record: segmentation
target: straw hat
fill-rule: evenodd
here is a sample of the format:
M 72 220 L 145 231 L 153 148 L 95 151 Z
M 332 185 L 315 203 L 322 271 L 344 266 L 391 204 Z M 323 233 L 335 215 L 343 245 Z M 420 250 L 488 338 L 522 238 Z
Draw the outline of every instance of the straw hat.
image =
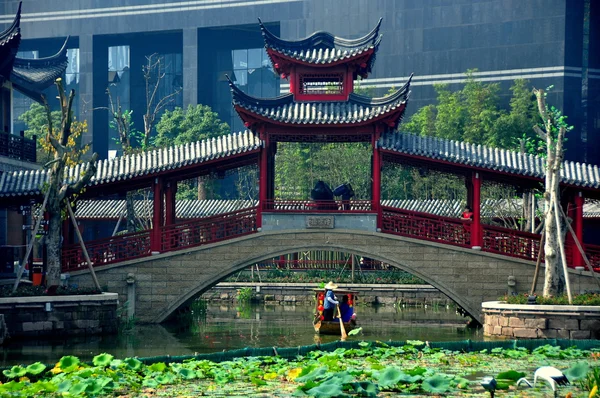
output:
M 325 285 L 325 289 L 328 290 L 333 290 L 338 288 L 338 286 L 336 285 L 331 281 Z

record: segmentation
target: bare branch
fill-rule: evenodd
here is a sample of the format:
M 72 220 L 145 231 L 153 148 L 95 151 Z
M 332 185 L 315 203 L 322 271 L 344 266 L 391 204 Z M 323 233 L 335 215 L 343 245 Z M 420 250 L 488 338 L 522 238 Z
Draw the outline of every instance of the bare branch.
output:
M 69 184 L 65 184 L 63 188 L 66 187 L 65 196 L 62 197 L 61 200 L 72 195 L 72 194 L 80 192 L 88 183 L 91 179 L 96 173 L 97 167 L 98 154 L 94 153 L 91 159 L 88 163 L 87 169 L 81 178 L 75 183 Z
M 538 111 L 542 119 L 543 119 L 544 125 L 547 125 L 547 123 L 549 119 L 547 112 L 547 108 L 545 100 L 545 90 L 541 89 L 535 89 L 534 87 L 533 92 L 537 99 Z
M 533 129 L 539 137 L 545 141 L 547 140 L 547 134 L 536 125 L 535 126 L 534 124 Z

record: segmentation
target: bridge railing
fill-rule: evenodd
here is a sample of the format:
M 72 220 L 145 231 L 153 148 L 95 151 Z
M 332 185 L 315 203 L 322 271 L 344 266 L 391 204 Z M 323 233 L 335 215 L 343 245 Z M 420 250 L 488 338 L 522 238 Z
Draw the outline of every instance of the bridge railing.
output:
M 314 270 L 341 269 L 345 267 L 349 271 L 352 266 L 351 259 L 341 260 L 320 260 L 298 259 L 273 259 L 259 263 L 260 268 L 272 269 L 309 270 Z M 357 264 L 357 270 L 359 267 L 361 271 L 368 270 L 379 270 L 388 269 L 388 266 L 379 261 L 373 260 L 366 260 Z
M 268 212 L 296 212 L 300 213 L 313 212 L 331 212 L 356 213 L 373 212 L 373 202 L 370 200 L 324 200 L 320 201 L 306 200 L 265 200 L 262 206 L 262 210 Z
M 167 226 L 161 227 L 161 252 L 179 250 L 186 247 L 192 247 L 224 240 L 257 232 L 257 207 L 253 207 L 207 218 L 186 221 Z
M 90 241 L 85 243 L 92 265 L 95 267 L 137 258 L 151 255 L 150 246 L 150 230 L 143 231 Z M 79 244 L 72 244 L 62 248 L 62 271 L 67 272 L 85 269 L 87 265 L 81 248 Z
M 470 247 L 470 239 L 471 221 L 464 221 L 459 219 L 423 213 L 407 210 L 383 206 L 382 209 L 382 232 L 432 241 L 466 247 Z
M 537 234 L 501 227 L 482 224 L 483 242 L 482 250 L 484 251 L 536 261 L 539 250 L 541 236 Z

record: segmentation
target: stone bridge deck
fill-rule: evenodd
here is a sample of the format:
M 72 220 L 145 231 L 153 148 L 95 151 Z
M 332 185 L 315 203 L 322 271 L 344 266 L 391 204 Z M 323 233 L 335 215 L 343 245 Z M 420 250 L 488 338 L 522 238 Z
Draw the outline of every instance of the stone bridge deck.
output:
M 135 277 L 135 295 L 136 318 L 143 322 L 161 322 L 180 307 L 190 302 L 228 276 L 258 262 L 288 253 L 310 250 L 321 250 L 347 252 L 382 261 L 417 276 L 438 289 L 463 308 L 481 323 L 481 302 L 495 300 L 506 294 L 508 276 L 515 276 L 518 291 L 524 293 L 530 289 L 535 265 L 533 262 L 465 248 L 377 232 L 348 229 L 317 230 L 300 229 L 295 230 L 262 231 L 228 240 L 103 266 L 96 269 L 100 284 L 121 295 L 122 302 L 129 301 L 127 276 L 132 273 Z M 597 286 L 589 272 L 570 270 L 573 293 L 595 290 Z M 92 285 L 89 271 L 72 272 L 71 280 L 80 285 Z M 541 276 L 537 290 L 541 291 L 543 280 Z

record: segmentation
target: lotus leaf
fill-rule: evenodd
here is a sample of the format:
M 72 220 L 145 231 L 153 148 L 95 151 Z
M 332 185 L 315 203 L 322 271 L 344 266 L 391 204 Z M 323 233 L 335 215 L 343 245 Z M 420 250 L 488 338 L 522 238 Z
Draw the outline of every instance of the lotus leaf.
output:
M 142 385 L 145 387 L 152 388 L 156 388 L 159 384 L 155 379 L 151 378 L 147 378 L 143 380 Z
M 192 371 L 194 370 L 184 368 L 180 368 L 177 372 L 178 374 L 181 378 L 189 380 L 197 378 L 196 377 L 196 372 Z
M 408 345 L 417 346 L 421 346 L 425 345 L 425 342 L 418 340 L 407 340 L 406 343 Z
M 170 384 L 174 382 L 175 378 L 173 374 L 171 373 L 166 373 L 159 375 L 155 378 L 158 383 L 161 384 Z
M 588 362 L 579 362 L 574 365 L 568 369 L 564 371 L 565 376 L 571 381 L 579 380 L 586 377 L 590 369 Z
M 381 387 L 392 387 L 396 385 L 400 382 L 412 383 L 420 378 L 417 376 L 410 376 L 403 372 L 398 368 L 390 366 L 379 372 L 378 383 Z M 417 377 L 417 379 L 413 378 Z
M 126 358 L 123 362 L 129 370 L 138 371 L 142 368 L 142 362 L 135 358 Z
M 260 378 L 256 377 L 251 377 L 250 380 L 255 386 L 262 386 L 267 385 L 267 382 Z
M 53 383 L 50 381 L 41 381 L 41 380 L 31 385 L 30 390 L 35 393 L 42 392 L 55 392 L 58 390 L 58 386 Z
M 362 330 L 362 327 L 360 327 L 355 329 L 354 329 L 347 333 L 348 336 L 358 335 Z
M 20 391 L 24 388 L 25 384 L 26 383 L 13 381 L 3 384 L 0 385 L 0 392 L 15 392 Z
M 148 369 L 153 372 L 157 372 L 161 373 L 164 372 L 167 367 L 167 365 L 163 362 L 158 362 L 148 366 Z M 175 367 L 174 368 L 174 370 L 177 370 Z
M 3 374 L 9 379 L 13 378 L 22 377 L 27 373 L 27 369 L 17 365 L 18 366 L 14 366 L 9 369 L 5 370 L 3 370 Z
M 41 373 L 47 368 L 46 365 L 45 365 L 40 362 L 36 362 L 26 367 L 26 372 L 32 375 L 37 375 Z
M 89 383 L 83 382 L 80 383 L 72 385 L 70 389 L 69 390 L 69 394 L 74 395 L 74 396 L 81 395 L 87 388 Z
M 63 356 L 60 360 L 58 364 L 58 366 L 62 371 L 66 373 L 70 373 L 75 371 L 78 370 L 80 362 L 79 358 L 78 358 L 74 356 Z
M 330 383 L 323 383 L 319 385 L 309 390 L 308 389 L 308 394 L 317 398 L 322 398 L 343 397 L 348 397 L 349 395 L 343 393 L 341 386 L 342 385 Z
M 351 383 L 357 396 L 373 398 L 373 397 L 377 397 L 379 391 L 377 385 L 371 382 L 366 381 L 362 382 Z
M 92 361 L 95 366 L 105 367 L 110 365 L 112 361 L 114 358 L 114 356 L 107 353 L 103 353 L 94 357 Z
M 297 382 L 304 383 L 304 382 L 318 379 L 322 379 L 328 375 L 329 373 L 327 367 L 321 367 L 316 369 L 305 375 L 302 375 L 294 380 Z
M 518 372 L 513 370 L 509 370 L 509 371 L 502 372 L 497 375 L 496 379 L 503 380 L 507 380 L 516 381 L 520 379 L 521 378 L 526 376 L 526 373 L 522 372 Z
M 440 375 L 434 375 L 434 376 L 424 379 L 422 385 L 422 389 L 427 392 L 438 394 L 442 394 L 447 392 L 450 388 L 450 381 L 446 378 Z
M 412 376 L 421 376 L 428 371 L 426 370 L 428 369 L 421 367 L 415 367 L 415 368 L 404 370 L 405 373 Z
M 58 392 L 62 393 L 64 392 L 68 392 L 70 389 L 72 385 L 72 382 L 69 380 L 65 380 L 58 384 Z

